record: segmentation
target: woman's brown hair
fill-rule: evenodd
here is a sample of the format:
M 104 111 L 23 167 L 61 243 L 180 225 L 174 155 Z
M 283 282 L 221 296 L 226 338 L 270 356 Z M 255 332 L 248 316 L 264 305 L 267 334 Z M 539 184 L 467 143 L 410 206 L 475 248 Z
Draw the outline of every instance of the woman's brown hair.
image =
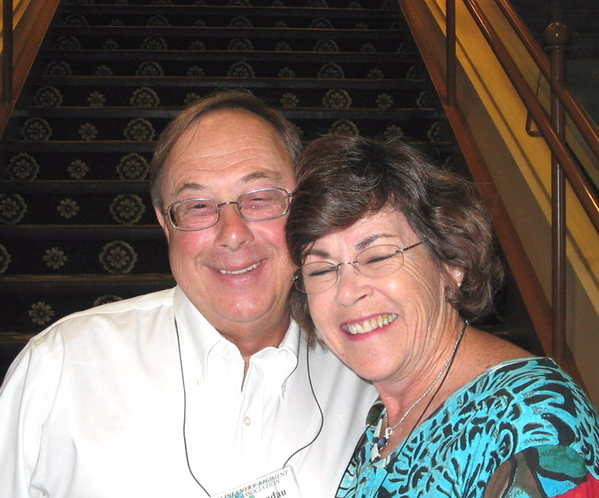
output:
M 448 288 L 447 299 L 464 317 L 472 321 L 482 318 L 493 309 L 495 293 L 503 281 L 503 267 L 496 253 L 493 233 L 488 214 L 473 183 L 454 173 L 438 166 L 415 148 L 399 140 L 383 142 L 365 138 L 339 135 L 329 135 L 316 140 L 307 147 L 297 166 L 298 185 L 287 222 L 287 242 L 292 259 L 297 266 L 301 266 L 313 243 L 323 236 L 346 229 L 367 215 L 376 213 L 386 206 L 390 206 L 404 215 L 413 231 L 417 234 L 441 269 L 445 265 L 461 269 L 465 276 L 461 286 Z M 291 298 L 292 314 L 307 332 L 313 331 L 314 326 L 309 314 L 307 296 L 293 288 Z

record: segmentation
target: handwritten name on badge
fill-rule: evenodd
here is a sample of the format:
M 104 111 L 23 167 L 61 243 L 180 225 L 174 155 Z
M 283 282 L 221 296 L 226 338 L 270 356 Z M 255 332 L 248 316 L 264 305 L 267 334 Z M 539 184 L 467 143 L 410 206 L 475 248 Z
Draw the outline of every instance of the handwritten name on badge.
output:
M 300 498 L 299 488 L 292 467 L 285 467 L 284 468 L 245 484 L 238 488 L 225 492 L 213 498 Z

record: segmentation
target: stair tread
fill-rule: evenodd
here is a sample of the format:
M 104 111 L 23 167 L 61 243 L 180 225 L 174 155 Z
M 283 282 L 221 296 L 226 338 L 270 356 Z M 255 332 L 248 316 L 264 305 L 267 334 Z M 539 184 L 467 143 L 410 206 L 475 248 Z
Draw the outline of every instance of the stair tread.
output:
M 283 62 L 305 61 L 324 62 L 330 62 L 332 55 L 338 62 L 365 63 L 372 64 L 373 54 L 368 52 L 353 52 L 349 51 L 339 52 L 256 50 L 251 51 L 235 50 L 159 50 L 155 51 L 132 49 L 92 49 L 64 50 L 52 49 L 40 54 L 40 60 L 60 58 L 66 60 L 92 59 L 133 60 L 151 60 L 202 61 L 211 61 L 216 58 L 220 60 L 240 60 L 244 58 L 259 61 L 270 61 L 279 60 Z M 408 60 L 414 62 L 420 61 L 418 55 L 411 52 L 399 54 L 395 51 L 376 53 L 377 62 L 397 63 Z
M 301 36 L 302 38 L 317 39 L 321 38 L 354 39 L 363 37 L 368 40 L 377 39 L 389 40 L 390 36 L 406 33 L 401 29 L 321 29 L 309 28 L 243 27 L 177 26 L 59 26 L 55 28 L 60 35 L 93 37 L 102 36 L 146 36 L 150 31 L 153 37 L 175 36 L 180 37 L 223 37 L 284 38 Z
M 24 282 L 28 285 L 34 285 L 42 283 L 60 284 L 77 282 L 82 283 L 86 283 L 92 280 L 102 282 L 115 283 L 129 281 L 155 283 L 153 282 L 166 283 L 175 281 L 170 273 L 139 274 L 121 275 L 95 274 L 87 273 L 89 274 L 67 275 L 38 275 L 34 274 L 0 275 L 0 285 L 17 282 Z
M 70 140 L 36 141 L 22 141 L 11 139 L 6 139 L 3 145 L 4 149 L 8 151 L 36 151 L 45 152 L 58 149 L 57 147 L 64 152 L 83 152 L 88 151 L 94 153 L 109 151 L 118 152 L 152 152 L 156 144 L 156 140 L 152 141 L 138 142 L 122 140 L 111 140 L 87 142 L 79 140 Z
M 68 238 L 72 238 L 80 234 L 82 239 L 92 236 L 94 238 L 102 238 L 109 234 L 117 232 L 123 232 L 131 236 L 161 238 L 165 236 L 157 222 L 154 224 L 138 224 L 128 225 L 116 224 L 112 225 L 100 224 L 30 224 L 4 225 L 0 226 L 0 235 L 5 236 L 10 236 L 13 240 L 17 238 L 51 238 L 56 232 L 60 232 L 61 237 Z
M 186 76 L 164 76 L 160 77 L 138 76 L 133 77 L 121 76 L 47 76 L 34 78 L 31 82 L 37 85 L 70 86 L 83 87 L 87 86 L 94 87 L 101 85 L 105 87 L 131 87 L 150 86 L 156 88 L 162 88 L 183 87 L 195 89 L 200 85 L 204 87 L 223 87 L 266 88 L 283 88 L 291 90 L 305 89 L 312 90 L 335 88 L 354 90 L 366 89 L 371 90 L 393 90 L 428 89 L 427 81 L 422 79 L 388 79 L 380 80 L 358 79 L 329 80 L 313 78 L 299 78 L 290 83 L 283 78 L 235 78 L 231 77 L 213 78 Z
M 83 193 L 87 194 L 96 193 L 124 193 L 122 192 L 149 193 L 149 180 L 122 180 L 92 179 L 90 180 L 30 180 L 26 181 L 10 180 L 2 182 L 2 193 L 9 193 L 17 192 L 30 193 L 41 193 L 48 192 L 71 193 Z
M 17 117 L 27 117 L 34 116 L 60 118 L 87 117 L 91 115 L 98 119 L 104 119 L 113 117 L 132 118 L 157 118 L 172 119 L 181 112 L 182 107 L 153 107 L 149 108 L 135 107 L 111 107 L 105 106 L 97 108 L 83 107 L 61 107 L 40 107 L 25 109 L 18 109 L 12 114 Z M 439 111 L 434 108 L 412 108 L 390 109 L 362 108 L 327 109 L 323 108 L 305 108 L 294 108 L 284 109 L 287 116 L 298 118 L 302 117 L 321 118 L 339 118 L 350 119 L 367 114 L 369 120 L 384 119 L 392 119 L 400 121 L 424 117 L 428 119 L 439 116 Z
M 295 7 L 291 6 L 271 7 L 247 6 L 234 6 L 226 5 L 222 6 L 204 5 L 131 5 L 114 3 L 108 5 L 97 4 L 89 5 L 83 4 L 79 5 L 67 4 L 63 7 L 63 13 L 83 13 L 90 15 L 121 13 L 140 14 L 155 14 L 159 13 L 164 15 L 174 13 L 192 14 L 200 16 L 205 15 L 264 15 L 276 17 L 313 16 L 322 17 L 320 16 L 365 17 L 389 18 L 389 11 L 372 8 L 356 8 L 352 9 L 329 7 Z

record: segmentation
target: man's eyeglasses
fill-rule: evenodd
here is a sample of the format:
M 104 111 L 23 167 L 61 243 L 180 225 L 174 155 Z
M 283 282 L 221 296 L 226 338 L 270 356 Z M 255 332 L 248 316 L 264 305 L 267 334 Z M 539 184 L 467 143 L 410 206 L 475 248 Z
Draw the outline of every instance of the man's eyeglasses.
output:
M 247 221 L 269 221 L 285 215 L 289 211 L 290 199 L 293 194 L 281 188 L 265 188 L 247 192 L 241 195 L 238 200 L 220 203 L 213 199 L 200 198 L 184 199 L 170 204 L 161 214 L 167 215 L 173 228 L 184 231 L 193 231 L 206 229 L 215 225 L 219 220 L 222 207 L 231 204 L 236 204 L 240 216 Z
M 422 241 L 401 249 L 395 245 L 378 245 L 367 248 L 358 254 L 355 260 L 335 264 L 325 261 L 317 261 L 306 264 L 300 267 L 293 278 L 294 284 L 299 291 L 305 294 L 316 294 L 327 290 L 334 286 L 338 280 L 341 267 L 345 265 L 351 265 L 356 272 L 364 276 L 372 278 L 379 278 L 387 276 L 401 269 L 404 263 L 404 253 L 422 243 Z

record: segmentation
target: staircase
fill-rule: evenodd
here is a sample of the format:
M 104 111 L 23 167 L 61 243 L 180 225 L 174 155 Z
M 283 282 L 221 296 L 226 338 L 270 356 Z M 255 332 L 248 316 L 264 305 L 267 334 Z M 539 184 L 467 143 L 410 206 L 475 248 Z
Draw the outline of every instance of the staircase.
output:
M 172 286 L 165 239 L 155 220 L 148 190 L 148 167 L 154 143 L 168 122 L 187 104 L 218 89 L 245 87 L 281 111 L 295 124 L 305 142 L 332 131 L 380 138 L 403 135 L 444 163 L 455 164 L 453 138 L 441 114 L 439 103 L 395 1 L 385 0 L 118 0 L 63 0 L 56 15 L 1 144 L 0 219 L 0 376 L 26 339 L 70 312 Z

